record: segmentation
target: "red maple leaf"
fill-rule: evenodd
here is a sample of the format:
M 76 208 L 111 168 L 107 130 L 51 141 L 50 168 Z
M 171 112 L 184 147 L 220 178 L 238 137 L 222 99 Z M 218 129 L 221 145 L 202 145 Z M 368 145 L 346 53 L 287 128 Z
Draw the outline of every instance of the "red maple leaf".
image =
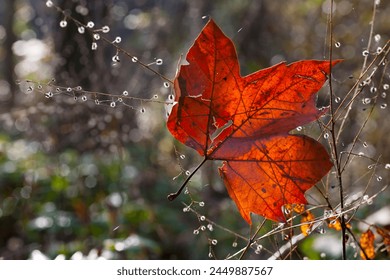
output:
M 323 177 L 332 167 L 327 151 L 320 143 L 304 135 L 290 135 L 289 131 L 301 125 L 314 121 L 327 110 L 317 110 L 315 103 L 315 94 L 323 85 L 330 71 L 330 63 L 326 61 L 306 60 L 287 65 L 283 63 L 253 73 L 247 76 L 241 77 L 235 48 L 231 40 L 227 37 L 211 19 L 204 28 L 187 54 L 187 65 L 182 65 L 174 81 L 175 102 L 167 122 L 168 129 L 177 140 L 194 149 L 207 160 L 224 160 L 219 171 L 230 196 L 236 204 L 242 216 L 247 222 L 251 223 L 250 212 L 256 213 L 274 221 L 285 221 L 281 207 L 285 204 L 307 204 L 304 193 Z M 332 61 L 333 65 L 340 61 Z

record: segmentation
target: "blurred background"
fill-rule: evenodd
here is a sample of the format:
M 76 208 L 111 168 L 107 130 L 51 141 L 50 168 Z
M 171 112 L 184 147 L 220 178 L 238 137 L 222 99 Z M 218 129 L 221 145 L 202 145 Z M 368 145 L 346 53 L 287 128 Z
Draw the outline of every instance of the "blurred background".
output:
M 225 258 L 243 247 L 250 231 L 227 194 L 217 172 L 218 163 L 210 163 L 194 176 L 189 186 L 189 193 L 181 195 L 174 203 L 167 201 L 166 196 L 177 189 L 186 176 L 184 171 L 193 169 L 202 159 L 197 155 L 173 140 L 165 126 L 165 108 L 162 102 L 168 99 L 173 89 L 164 85 L 164 80 L 120 54 L 120 63 L 111 61 L 117 50 L 101 40 L 95 41 L 97 48 L 92 50 L 93 39 L 88 33 L 82 33 L 77 25 L 44 0 L 0 0 L 0 259 L 98 259 L 186 259 Z M 96 29 L 109 26 L 109 33 L 99 33 L 112 41 L 120 35 L 120 46 L 169 79 L 173 79 L 180 57 L 185 54 L 208 19 L 212 17 L 236 45 L 243 75 L 285 60 L 289 62 L 305 59 L 328 59 L 327 22 L 331 2 L 318 0 L 268 1 L 232 0 L 203 1 L 117 0 L 104 1 L 70 0 L 53 0 L 54 4 L 82 23 L 93 22 Z M 333 57 L 346 59 L 334 72 L 336 94 L 342 99 L 358 78 L 366 57 L 372 60 L 376 52 L 390 37 L 390 5 L 388 1 L 377 1 L 375 17 L 373 22 L 374 0 L 336 0 L 334 6 Z M 374 76 L 363 92 L 372 102 L 357 101 L 343 132 L 340 147 L 345 148 L 352 142 L 365 119 L 364 111 L 375 103 L 375 108 L 353 151 L 362 153 L 383 163 L 390 162 L 390 127 L 387 104 L 390 80 L 388 68 Z M 362 159 L 345 172 L 349 186 L 363 188 L 372 185 L 373 194 L 390 181 L 384 165 L 378 164 L 366 177 L 362 176 L 372 161 Z M 321 235 L 313 235 L 302 242 L 294 258 L 338 258 L 341 250 L 328 248 L 331 240 L 338 240 L 336 233 L 324 241 Z M 264 239 L 264 251 L 253 248 L 247 258 L 267 258 L 279 248 L 277 237 Z M 390 199 L 388 190 L 380 194 L 372 205 L 361 210 L 362 219 L 388 206 Z M 109 93 L 111 96 L 81 95 L 78 87 L 93 92 Z M 136 99 L 128 100 L 126 104 L 117 101 L 124 91 Z M 270 222 L 266 222 L 264 232 L 276 226 Z M 325 91 L 320 99 L 325 105 L 327 98 Z M 364 53 L 370 39 L 371 49 Z M 370 37 L 371 23 L 374 30 Z M 304 132 L 310 134 L 310 126 Z

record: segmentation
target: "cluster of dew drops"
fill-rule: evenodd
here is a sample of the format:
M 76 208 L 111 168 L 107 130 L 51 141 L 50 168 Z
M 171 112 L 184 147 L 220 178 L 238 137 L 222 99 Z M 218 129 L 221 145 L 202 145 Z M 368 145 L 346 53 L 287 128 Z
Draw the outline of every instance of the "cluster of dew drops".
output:
M 58 23 L 61 28 L 66 28 L 68 25 L 68 19 L 72 20 L 77 26 L 78 33 L 83 34 L 85 33 L 87 28 L 92 34 L 93 41 L 91 45 L 91 50 L 93 51 L 97 50 L 98 46 L 98 42 L 102 37 L 101 33 L 105 34 L 110 32 L 110 27 L 106 25 L 100 28 L 95 28 L 95 23 L 91 20 L 84 25 L 70 17 L 64 14 L 64 18 Z M 100 105 L 104 103 L 109 103 L 110 108 L 115 108 L 118 103 L 122 104 L 133 109 L 138 109 L 140 113 L 145 113 L 146 111 L 145 107 L 136 108 L 123 101 L 127 98 L 132 99 L 129 95 L 129 91 L 125 90 L 122 92 L 122 96 L 113 98 L 110 100 L 100 100 L 95 98 L 96 105 Z M 116 36 L 114 40 L 110 43 L 117 49 L 112 59 L 113 66 L 120 62 L 120 56 L 119 58 L 120 49 L 117 45 L 122 42 L 122 38 L 120 36 Z M 50 98 L 59 93 L 64 92 L 62 88 L 56 88 L 56 92 L 50 91 L 46 92 L 44 97 Z M 148 67 L 152 65 L 163 65 L 163 59 L 159 58 L 155 58 L 151 63 L 145 64 Z M 73 92 L 80 93 L 84 91 L 79 87 L 73 88 L 67 87 L 65 92 L 69 94 Z M 130 56 L 132 63 L 140 63 L 138 57 L 126 53 L 127 56 Z M 53 1 L 47 0 L 45 5 L 50 8 L 55 7 Z M 167 100 L 169 102 L 173 102 L 174 98 L 174 94 L 169 94 Z M 87 94 L 83 94 L 80 99 L 84 102 L 88 100 Z M 170 88 L 170 83 L 164 81 L 163 86 L 165 88 Z M 160 97 L 156 94 L 151 98 L 156 100 Z M 74 95 L 74 99 L 78 101 L 78 96 Z M 85 90 L 84 93 L 88 93 Z
M 110 27 L 106 25 L 101 28 L 95 28 L 95 23 L 92 21 L 88 21 L 86 25 L 84 25 L 77 21 L 73 20 L 73 21 L 77 26 L 78 33 L 84 34 L 88 28 L 92 33 L 92 37 L 93 41 L 91 44 L 91 50 L 96 51 L 98 48 L 98 41 L 102 38 L 101 33 L 105 34 L 110 32 Z M 120 51 L 117 45 L 122 42 L 122 38 L 120 36 L 116 36 L 114 40 L 111 41 L 111 44 L 116 47 L 116 52 L 111 61 L 115 64 L 120 62 L 120 58 L 119 55 Z M 64 15 L 64 17 L 59 23 L 60 28 L 66 28 L 68 25 L 68 19 L 71 18 Z M 164 60 L 160 58 L 156 58 L 153 62 L 146 64 L 146 66 L 157 65 L 162 65 Z M 125 53 L 131 57 L 131 61 L 135 63 L 139 63 L 138 57 Z M 50 8 L 55 6 L 52 0 L 46 1 L 46 6 Z
M 362 87 L 369 87 L 369 92 L 383 99 L 386 99 L 387 95 L 387 91 L 388 91 L 390 87 L 388 83 L 383 84 L 379 87 L 375 86 L 372 80 L 372 78 L 378 69 L 378 67 L 374 67 L 373 70 L 365 80 L 361 82 L 359 86 Z M 370 51 L 366 50 L 362 50 L 362 55 L 363 57 L 367 57 L 370 55 L 379 55 L 383 52 L 383 48 L 379 45 L 374 52 L 370 54 Z M 367 105 L 371 103 L 376 97 L 366 97 L 362 98 L 362 105 Z M 381 40 L 381 34 L 377 34 L 373 36 L 374 42 L 378 45 Z M 381 101 L 380 104 L 380 109 L 384 110 L 385 109 L 387 108 L 387 104 L 385 101 Z
M 375 73 L 377 69 L 378 68 L 374 68 L 374 71 L 370 74 L 368 78 L 361 82 L 359 86 L 362 87 L 370 86 L 370 91 L 372 94 L 376 94 L 378 90 L 382 90 L 382 91 L 379 96 L 384 99 L 388 96 L 386 91 L 390 88 L 389 84 L 386 83 L 382 85 L 382 88 L 379 88 L 374 85 L 372 85 L 372 77 Z M 381 46 L 377 46 L 375 51 L 371 52 L 370 51 L 366 49 L 362 51 L 362 55 L 363 57 L 367 57 L 370 55 L 380 55 L 383 51 L 383 47 Z M 367 97 L 361 99 L 362 105 L 366 105 L 370 104 L 373 100 L 373 98 Z M 373 37 L 375 43 L 378 44 L 380 43 L 382 36 L 379 34 L 375 34 Z M 385 101 L 380 103 L 380 109 L 385 109 L 387 108 L 387 104 Z M 340 44 L 342 43 L 338 41 L 334 43 L 335 48 L 340 48 L 342 44 Z M 336 96 L 335 99 L 335 103 L 339 103 L 343 100 L 341 98 Z
M 210 233 L 214 231 L 214 227 L 212 223 L 208 221 L 208 220 L 205 215 L 197 214 L 197 217 L 200 224 L 198 228 L 194 229 L 193 232 L 194 235 L 198 235 L 202 232 L 204 232 L 209 231 Z M 183 212 L 187 213 L 191 211 L 191 208 L 197 205 L 200 207 L 204 207 L 206 202 L 202 201 L 198 201 L 192 200 L 192 202 L 188 205 L 183 208 Z M 213 258 L 214 256 L 213 252 L 212 251 L 212 246 L 216 246 L 218 244 L 218 240 L 214 238 L 208 238 L 209 242 L 209 258 Z M 187 188 L 184 193 L 189 196 L 189 192 Z

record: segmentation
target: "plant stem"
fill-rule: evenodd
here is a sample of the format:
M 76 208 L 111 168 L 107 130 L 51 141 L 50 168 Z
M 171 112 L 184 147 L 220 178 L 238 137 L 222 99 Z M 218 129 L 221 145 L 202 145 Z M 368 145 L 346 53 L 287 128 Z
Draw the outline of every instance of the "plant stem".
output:
M 335 125 L 334 112 L 333 99 L 332 76 L 331 78 L 332 72 L 332 55 L 333 47 L 332 49 L 333 43 L 332 45 L 333 39 L 332 21 L 333 13 L 333 0 L 331 0 L 329 19 L 329 76 L 330 105 L 331 117 L 331 126 L 330 131 L 332 135 L 333 157 L 334 160 L 339 188 L 340 204 L 340 212 L 343 213 L 344 209 L 344 196 L 342 180 L 340 164 L 338 156 L 337 142 L 337 138 L 335 131 Z M 345 218 L 343 214 L 342 214 L 340 219 L 342 232 L 342 259 L 346 261 L 346 227 Z
M 167 197 L 167 198 L 169 201 L 173 201 L 178 196 L 179 196 L 182 191 L 193 176 L 200 168 L 208 159 L 206 156 L 203 160 L 194 170 L 186 179 L 178 190 L 174 193 L 169 194 Z

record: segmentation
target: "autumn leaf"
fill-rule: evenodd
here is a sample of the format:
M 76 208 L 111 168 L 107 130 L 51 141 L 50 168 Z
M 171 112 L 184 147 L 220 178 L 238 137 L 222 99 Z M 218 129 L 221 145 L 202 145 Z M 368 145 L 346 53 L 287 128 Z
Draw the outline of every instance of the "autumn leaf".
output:
M 328 227 L 337 231 L 341 231 L 342 228 L 340 218 L 330 218 L 332 219 L 328 219 Z M 351 228 L 351 224 L 350 223 L 346 223 L 346 228 Z
M 331 65 L 328 61 L 307 60 L 290 64 L 282 63 L 253 73 L 247 76 L 241 76 L 235 48 L 232 42 L 220 29 L 211 19 L 203 29 L 186 56 L 187 64 L 181 66 L 174 81 L 175 102 L 167 122 L 168 129 L 177 140 L 194 149 L 206 160 L 224 160 L 219 172 L 230 196 L 236 204 L 242 217 L 251 224 L 250 212 L 255 213 L 276 221 L 286 221 L 281 209 L 284 204 L 307 204 L 304 193 L 322 178 L 332 167 L 327 151 L 320 143 L 304 135 L 292 135 L 288 132 L 297 127 L 311 122 L 319 118 L 327 110 L 317 110 L 315 103 L 315 94 L 323 85 L 330 71 Z M 332 66 L 339 62 L 333 61 Z
M 361 249 L 364 250 L 364 254 L 362 250 L 360 253 L 360 255 L 362 259 L 373 259 L 375 256 L 375 252 L 374 243 L 375 237 L 373 233 L 369 228 L 367 231 L 361 234 L 360 243 Z
M 383 244 L 384 244 L 388 254 L 390 254 L 390 231 L 384 228 L 382 228 L 377 226 L 375 227 L 377 232 L 383 239 Z
M 301 222 L 301 226 L 300 227 L 301 231 L 304 236 L 308 236 L 310 233 L 313 226 L 313 223 L 315 219 L 315 216 L 308 210 L 302 214 Z

